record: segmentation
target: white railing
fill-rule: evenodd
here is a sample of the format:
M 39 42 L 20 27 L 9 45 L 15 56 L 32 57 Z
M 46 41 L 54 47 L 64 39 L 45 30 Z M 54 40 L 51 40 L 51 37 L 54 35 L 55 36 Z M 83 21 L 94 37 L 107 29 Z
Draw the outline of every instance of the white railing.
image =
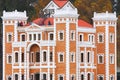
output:
M 26 42 L 13 42 L 12 45 L 14 47 L 25 47 L 26 46 Z
M 79 41 L 78 44 L 79 47 L 95 47 L 95 43 L 87 41 Z
M 53 40 L 41 40 L 40 43 L 41 46 L 55 46 L 55 41 Z

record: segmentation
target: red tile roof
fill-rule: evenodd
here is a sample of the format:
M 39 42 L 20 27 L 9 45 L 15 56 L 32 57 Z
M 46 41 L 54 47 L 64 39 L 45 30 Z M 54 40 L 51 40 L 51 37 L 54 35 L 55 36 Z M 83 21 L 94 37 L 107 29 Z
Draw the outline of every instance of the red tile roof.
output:
M 55 4 L 59 6 L 60 8 L 64 6 L 68 1 L 69 0 L 53 0 Z
M 81 20 L 78 20 L 78 26 L 81 27 L 87 27 L 92 28 L 93 26 L 92 25 L 88 23 L 83 20 L 79 19 Z
M 54 18 L 39 18 L 35 20 L 32 22 L 38 25 L 53 25 L 54 23 Z M 83 20 L 79 19 L 78 22 L 78 26 L 81 27 L 85 27 L 92 28 L 93 26 L 92 25 L 88 23 Z
M 38 25 L 53 25 L 54 22 L 52 21 L 54 21 L 53 18 L 39 18 L 33 21 L 33 23 L 36 23 Z

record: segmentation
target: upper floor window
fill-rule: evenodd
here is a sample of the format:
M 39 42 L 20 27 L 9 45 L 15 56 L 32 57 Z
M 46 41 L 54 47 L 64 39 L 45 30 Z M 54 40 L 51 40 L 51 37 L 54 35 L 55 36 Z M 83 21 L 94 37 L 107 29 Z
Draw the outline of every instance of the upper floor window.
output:
M 54 53 L 50 52 L 50 62 L 54 61 L 53 60 L 53 54 Z
M 90 63 L 90 59 L 91 55 L 90 57 L 90 52 L 88 52 L 87 55 L 87 62 Z
M 112 75 L 110 75 L 110 80 L 114 80 L 114 76 Z
M 71 79 L 69 80 L 75 80 L 75 75 L 71 75 Z
M 84 74 L 81 74 L 81 80 L 84 80 Z
M 54 37 L 53 33 L 50 33 L 49 36 L 49 40 L 53 40 L 54 38 Z
M 104 41 L 104 34 L 98 34 L 98 43 L 103 43 Z
M 12 62 L 12 56 L 10 55 L 8 55 L 8 61 L 7 61 L 10 65 Z
M 18 80 L 18 74 L 15 74 L 15 78 L 13 79 Z
M 104 76 L 102 75 L 98 75 L 98 80 L 104 80 Z
M 110 38 L 109 36 L 110 43 L 114 43 L 114 34 L 112 33 L 110 33 Z
M 64 62 L 64 54 L 62 53 L 58 53 L 58 60 L 59 58 L 58 62 Z
M 36 34 L 32 35 L 34 36 L 34 40 L 36 40 Z
M 32 34 L 29 34 L 29 41 L 33 40 L 32 39 Z
M 70 40 L 75 40 L 75 32 L 76 31 L 72 30 L 70 32 Z
M 64 76 L 62 75 L 57 76 L 59 77 L 58 80 L 64 80 Z
M 25 41 L 25 34 L 22 34 L 21 37 L 21 41 Z
M 7 80 L 12 80 L 11 75 L 10 77 L 9 75 Z
M 22 59 L 21 57 L 22 60 L 20 61 L 24 62 L 24 53 L 22 53 L 21 55 Z
M 47 60 L 47 54 L 45 50 L 43 53 L 43 62 L 46 62 Z
M 12 33 L 7 33 L 7 42 L 12 42 Z
M 98 54 L 98 62 L 99 64 L 103 64 L 104 62 L 104 56 L 100 54 L 99 56 Z
M 81 53 L 80 56 L 80 60 L 82 64 L 84 61 L 84 53 Z
M 71 62 L 75 62 L 75 53 L 71 53 L 70 56 L 70 60 Z
M 41 40 L 41 34 L 38 34 L 38 40 Z
M 18 52 L 16 52 L 15 55 L 15 61 L 17 64 L 18 60 Z
M 110 57 L 110 64 L 114 64 L 114 54 L 111 54 Z
M 36 62 L 40 62 L 40 53 L 38 52 L 36 52 Z
M 88 41 L 90 42 L 94 42 L 94 34 L 89 34 L 88 37 Z
M 83 34 L 80 34 L 79 37 L 79 41 L 81 41 L 82 43 L 83 39 Z
M 58 40 L 62 41 L 63 39 L 64 41 L 64 31 L 59 31 L 58 34 Z

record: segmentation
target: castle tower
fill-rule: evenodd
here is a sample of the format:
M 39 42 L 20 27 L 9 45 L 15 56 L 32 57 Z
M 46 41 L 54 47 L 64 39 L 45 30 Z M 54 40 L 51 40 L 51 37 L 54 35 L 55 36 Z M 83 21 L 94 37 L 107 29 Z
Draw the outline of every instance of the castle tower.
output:
M 117 20 L 116 13 L 107 13 L 109 12 L 103 13 L 96 13 L 95 11 L 93 19 L 94 23 L 94 28 L 96 28 L 96 44 L 97 48 L 96 46 L 97 55 L 96 53 L 97 57 L 97 71 L 98 79 L 111 80 L 111 79 L 114 80 L 112 79 L 116 80 L 116 66 L 117 68 L 116 59 L 117 57 L 116 56 L 117 52 L 116 54 L 116 42 L 117 44 L 116 39 L 117 39 L 116 36 L 116 28 Z
M 58 76 L 62 76 L 60 77 L 64 79 L 62 80 L 71 80 L 73 77 L 75 80 L 76 70 L 76 58 L 75 58 L 77 55 L 76 47 L 78 46 L 76 46 L 77 42 L 77 35 L 76 37 L 77 32 L 78 16 L 77 9 L 69 2 L 67 2 L 67 4 L 65 6 L 60 9 L 55 10 L 54 19 L 54 37 L 56 41 L 56 58 L 58 54 L 59 55 L 64 56 L 63 62 L 61 62 L 61 64 L 56 62 L 56 66 L 60 66 L 62 67 L 57 67 L 56 70 L 56 74 L 61 74 Z M 71 12 L 72 10 L 72 14 Z M 56 80 L 58 80 L 57 78 Z M 73 59 L 70 59 L 71 58 Z
M 26 11 L 22 12 L 19 12 L 16 10 L 12 12 L 9 12 L 3 11 L 3 16 L 2 17 L 3 21 L 2 25 L 3 23 L 3 80 L 6 79 L 7 76 L 5 75 L 12 75 L 12 69 L 11 71 L 12 65 L 11 65 L 13 53 L 12 55 L 13 52 L 12 50 L 13 48 L 12 47 L 12 43 L 15 42 L 19 41 L 18 40 L 18 35 L 17 28 L 21 22 L 23 25 L 27 23 L 27 20 Z M 6 61 L 8 60 L 8 56 L 11 62 Z

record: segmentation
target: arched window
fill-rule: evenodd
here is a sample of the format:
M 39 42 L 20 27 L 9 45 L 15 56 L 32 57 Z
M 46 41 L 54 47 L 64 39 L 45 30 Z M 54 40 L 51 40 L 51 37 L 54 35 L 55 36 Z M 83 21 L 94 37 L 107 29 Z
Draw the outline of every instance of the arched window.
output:
M 84 76 L 85 75 L 81 74 L 81 80 L 84 80 Z
M 10 54 L 8 57 L 8 63 L 12 63 L 12 56 Z
M 90 80 L 90 73 L 88 73 L 87 76 L 87 80 Z
M 15 80 L 18 80 L 18 74 L 15 74 Z
M 43 55 L 43 62 L 46 62 L 47 56 L 46 52 L 44 50 Z
M 12 79 L 9 75 L 8 80 L 12 80 Z
M 90 52 L 88 52 L 87 57 L 87 61 L 89 64 L 90 60 Z
M 49 36 L 50 40 L 54 40 L 52 39 L 54 38 L 53 33 L 52 34 L 51 32 Z
M 18 53 L 16 51 L 15 56 L 15 62 L 18 62 Z
M 8 40 L 9 42 L 12 41 L 12 35 L 10 33 L 8 36 Z
M 81 57 L 79 58 L 81 58 L 81 62 L 84 62 L 84 55 L 85 54 L 81 53 Z

